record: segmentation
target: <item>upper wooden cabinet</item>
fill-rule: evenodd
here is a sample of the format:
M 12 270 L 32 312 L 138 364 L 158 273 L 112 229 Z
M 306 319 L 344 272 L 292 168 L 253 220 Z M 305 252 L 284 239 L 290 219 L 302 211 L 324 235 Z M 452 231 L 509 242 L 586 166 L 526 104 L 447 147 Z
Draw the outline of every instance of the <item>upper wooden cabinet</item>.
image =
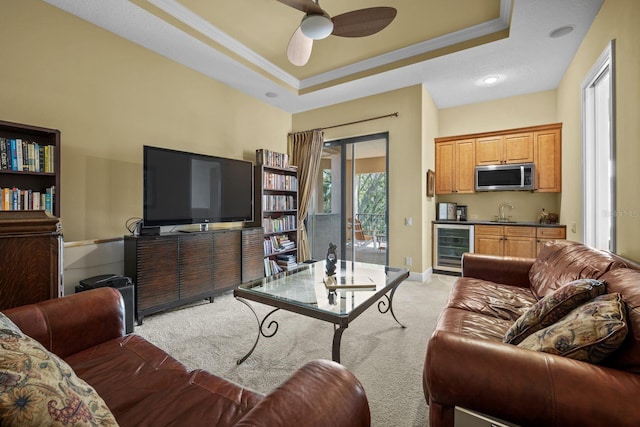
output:
M 475 166 L 480 165 L 535 163 L 535 192 L 561 192 L 561 123 L 546 125 L 482 133 L 439 138 L 435 138 L 436 182 L 436 194 L 473 193 L 475 188 Z
M 512 164 L 513 163 L 525 163 L 534 161 L 534 155 L 533 132 L 492 136 L 476 139 L 476 165 Z
M 542 192 L 561 192 L 561 125 L 559 124 L 534 132 L 534 158 L 535 168 L 536 190 Z
M 452 141 L 436 144 L 436 194 L 469 193 L 473 193 L 475 188 L 475 180 L 474 176 L 475 166 L 475 141 L 472 139 L 466 140 Z

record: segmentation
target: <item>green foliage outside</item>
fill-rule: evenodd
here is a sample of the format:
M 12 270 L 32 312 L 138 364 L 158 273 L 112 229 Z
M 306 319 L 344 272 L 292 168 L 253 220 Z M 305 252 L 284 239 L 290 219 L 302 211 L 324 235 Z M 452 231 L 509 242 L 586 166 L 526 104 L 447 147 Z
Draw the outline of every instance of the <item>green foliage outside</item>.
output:
M 358 207 L 356 215 L 365 230 L 376 230 L 377 234 L 386 234 L 385 216 L 387 211 L 386 200 L 386 173 L 368 173 L 357 175 L 358 191 Z M 323 213 L 331 213 L 331 195 L 332 191 L 331 169 L 324 169 L 322 174 L 323 184 Z

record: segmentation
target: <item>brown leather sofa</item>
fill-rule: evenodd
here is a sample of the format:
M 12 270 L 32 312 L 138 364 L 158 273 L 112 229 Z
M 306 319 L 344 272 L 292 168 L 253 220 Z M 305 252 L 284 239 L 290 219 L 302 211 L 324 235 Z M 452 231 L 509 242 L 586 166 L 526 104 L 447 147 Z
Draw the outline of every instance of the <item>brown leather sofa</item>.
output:
M 308 362 L 271 393 L 265 396 L 202 370 L 189 371 L 178 361 L 138 335 L 125 335 L 124 306 L 119 292 L 111 288 L 102 288 L 3 311 L 22 331 L 65 360 L 79 377 L 94 387 L 110 409 L 120 426 L 329 426 L 370 426 L 370 412 L 365 392 L 356 377 L 337 363 L 319 360 Z
M 429 409 L 429 418 L 431 427 L 454 426 L 454 407 L 464 408 L 521 426 L 567 427 L 572 426 L 639 426 L 640 419 L 640 266 L 632 261 L 575 242 L 559 241 L 546 244 L 536 259 L 497 257 L 466 253 L 463 258 L 463 274 L 453 285 L 447 305 L 440 315 L 435 331 L 428 343 L 423 374 L 423 385 Z M 604 281 L 607 293 L 620 293 L 626 306 L 628 333 L 622 345 L 597 365 L 553 354 L 529 350 L 502 341 L 505 333 L 523 312 L 540 298 L 568 282 L 581 278 L 592 278 Z

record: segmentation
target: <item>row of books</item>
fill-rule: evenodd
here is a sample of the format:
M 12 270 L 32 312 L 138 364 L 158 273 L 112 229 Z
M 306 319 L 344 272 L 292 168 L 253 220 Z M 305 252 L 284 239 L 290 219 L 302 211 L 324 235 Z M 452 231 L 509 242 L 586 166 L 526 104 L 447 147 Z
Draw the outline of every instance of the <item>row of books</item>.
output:
M 265 256 L 269 256 L 275 253 L 292 250 L 295 249 L 295 242 L 291 241 L 286 235 L 279 235 L 277 236 L 273 236 L 265 237 L 264 242 L 264 250 Z
M 256 149 L 256 164 L 261 165 L 272 166 L 277 167 L 286 168 L 290 167 L 289 162 L 289 158 L 288 154 L 275 152 L 265 149 Z
M 46 188 L 44 193 L 37 191 L 4 187 L 0 189 L 0 210 L 6 211 L 29 210 L 44 210 L 52 214 L 53 210 L 55 193 L 55 187 Z
M 296 215 L 286 215 L 276 218 L 271 218 L 267 217 L 263 218 L 263 226 L 265 234 L 283 232 L 297 229 L 296 228 Z
M 269 276 L 285 271 L 294 270 L 297 266 L 296 259 L 295 255 L 279 255 L 274 259 L 265 258 L 264 262 L 265 272 L 265 276 Z
M 290 175 L 267 172 L 263 172 L 263 188 L 267 190 L 276 190 L 293 191 L 297 191 L 298 187 L 297 178 L 295 175 Z
M 283 270 L 277 263 L 276 261 L 268 258 L 265 258 L 264 260 L 265 276 L 269 276 L 282 272 Z
M 51 145 L 41 145 L 36 142 L 30 142 L 17 138 L 6 138 L 0 137 L 0 170 L 37 172 L 54 173 L 55 169 L 55 147 Z
M 263 207 L 262 205 L 263 210 L 268 211 L 275 211 L 296 210 L 296 204 L 295 200 L 293 196 L 279 195 L 263 195 L 262 200 Z

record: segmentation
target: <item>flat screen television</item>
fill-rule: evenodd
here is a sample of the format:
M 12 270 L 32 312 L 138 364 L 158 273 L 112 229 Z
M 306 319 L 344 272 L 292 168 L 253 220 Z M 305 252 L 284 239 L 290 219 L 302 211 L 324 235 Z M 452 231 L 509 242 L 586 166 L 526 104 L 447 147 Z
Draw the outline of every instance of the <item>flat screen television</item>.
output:
M 244 222 L 253 220 L 253 164 L 248 161 L 211 156 L 143 145 L 143 225 L 154 226 L 227 222 Z

